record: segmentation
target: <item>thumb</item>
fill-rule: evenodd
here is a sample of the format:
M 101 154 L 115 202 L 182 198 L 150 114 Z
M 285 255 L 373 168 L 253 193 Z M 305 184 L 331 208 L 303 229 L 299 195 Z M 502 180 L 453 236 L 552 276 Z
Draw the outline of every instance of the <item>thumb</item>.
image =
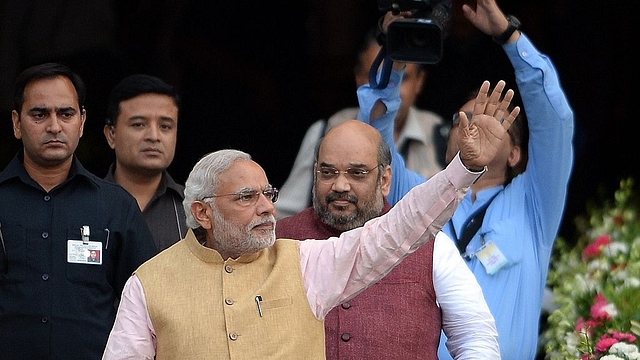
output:
M 466 19 L 473 23 L 476 13 L 473 8 L 469 5 L 467 4 L 463 4 L 462 9 L 464 15 Z

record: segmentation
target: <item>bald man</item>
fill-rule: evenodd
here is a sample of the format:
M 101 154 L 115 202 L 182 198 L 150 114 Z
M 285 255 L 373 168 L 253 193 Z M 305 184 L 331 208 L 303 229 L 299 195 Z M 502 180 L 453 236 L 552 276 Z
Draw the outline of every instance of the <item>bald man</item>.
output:
M 372 358 L 397 359 L 436 359 L 439 337 L 442 329 L 454 339 L 455 351 L 471 358 L 494 358 L 499 356 L 495 325 L 478 284 L 448 237 L 439 231 L 434 242 L 430 242 L 407 258 L 378 283 L 347 302 L 331 310 L 325 318 L 326 352 L 327 360 Z M 276 228 L 276 238 L 309 239 L 325 239 L 359 227 L 369 220 L 386 213 L 391 207 L 386 198 L 389 194 L 392 177 L 390 147 L 375 128 L 361 121 L 350 120 L 333 127 L 327 134 L 316 151 L 315 158 L 312 206 L 294 216 L 278 220 Z

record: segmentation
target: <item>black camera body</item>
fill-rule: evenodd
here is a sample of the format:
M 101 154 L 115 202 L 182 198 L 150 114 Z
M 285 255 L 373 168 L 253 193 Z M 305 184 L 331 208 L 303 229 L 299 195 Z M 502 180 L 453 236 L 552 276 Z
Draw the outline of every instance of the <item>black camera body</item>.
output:
M 379 10 L 384 12 L 391 11 L 395 14 L 402 11 L 412 11 L 412 16 L 394 21 L 388 27 L 386 36 L 387 54 L 394 61 L 430 64 L 438 63 L 442 57 L 444 39 L 447 33 L 451 17 L 452 0 L 378 0 Z

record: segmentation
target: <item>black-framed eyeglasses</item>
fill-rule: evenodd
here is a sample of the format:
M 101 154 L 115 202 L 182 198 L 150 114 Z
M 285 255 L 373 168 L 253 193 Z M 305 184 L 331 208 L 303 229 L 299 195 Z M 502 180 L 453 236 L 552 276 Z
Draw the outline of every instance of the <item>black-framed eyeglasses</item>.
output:
M 452 125 L 458 125 L 460 120 L 459 117 L 459 112 L 461 111 L 458 111 L 454 113 L 452 117 Z M 468 119 L 471 119 L 473 115 L 474 114 L 470 111 L 464 111 L 464 112 L 467 116 Z
M 270 185 L 268 185 L 265 189 L 261 190 L 257 190 L 251 189 L 242 190 L 236 193 L 226 194 L 215 194 L 202 198 L 202 202 L 210 198 L 220 197 L 227 196 L 233 196 L 235 201 L 244 206 L 255 205 L 258 201 L 260 195 L 263 195 L 273 203 L 274 203 L 278 200 L 279 194 L 278 189 Z
M 343 171 L 341 171 L 333 167 L 322 166 L 316 171 L 317 175 L 317 179 L 321 182 L 325 184 L 332 184 L 338 178 L 340 174 L 344 174 L 346 178 L 350 181 L 355 182 L 360 182 L 365 180 L 371 172 L 377 168 L 383 165 L 379 164 L 369 169 L 363 168 L 348 168 Z

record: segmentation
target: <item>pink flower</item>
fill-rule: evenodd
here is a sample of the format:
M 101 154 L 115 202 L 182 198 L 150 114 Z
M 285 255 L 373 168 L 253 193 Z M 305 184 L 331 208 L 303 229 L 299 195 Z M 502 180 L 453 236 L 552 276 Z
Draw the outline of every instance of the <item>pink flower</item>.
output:
M 606 334 L 597 342 L 596 347 L 596 351 L 603 353 L 609 350 L 610 347 L 614 344 L 618 342 L 619 341 L 615 339 L 610 337 Z
M 613 337 L 615 339 L 619 341 L 622 341 L 630 343 L 634 343 L 637 339 L 633 334 L 620 332 L 613 330 L 609 332 Z
M 599 257 L 602 253 L 602 248 L 606 245 L 612 241 L 608 235 L 602 235 L 593 242 L 586 246 L 583 252 L 583 261 L 590 258 Z
M 594 321 L 596 321 L 600 324 L 605 321 L 611 319 L 610 315 L 606 308 L 609 304 L 603 294 L 596 294 L 594 305 L 591 306 L 591 315 Z

